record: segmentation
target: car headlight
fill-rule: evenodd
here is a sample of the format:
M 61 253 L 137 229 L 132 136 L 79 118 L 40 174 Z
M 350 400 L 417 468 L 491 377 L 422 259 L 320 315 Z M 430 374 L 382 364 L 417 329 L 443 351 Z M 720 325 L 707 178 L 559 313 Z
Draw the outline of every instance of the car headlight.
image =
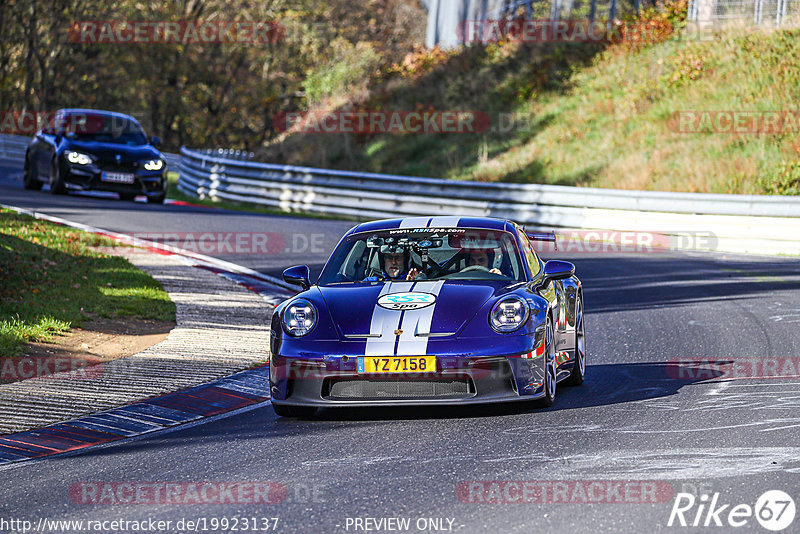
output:
M 283 315 L 283 327 L 288 334 L 298 337 L 308 334 L 315 326 L 317 319 L 317 314 L 313 304 L 304 299 L 297 299 L 290 303 L 286 308 Z
M 92 158 L 88 155 L 73 151 L 68 151 L 66 157 L 67 155 L 67 161 L 74 164 L 87 165 L 92 163 Z
M 161 159 L 156 159 L 148 161 L 144 164 L 144 169 L 150 171 L 156 171 L 162 169 L 164 165 L 164 161 Z
M 490 313 L 489 320 L 491 325 L 494 330 L 500 333 L 505 333 L 512 332 L 520 328 L 526 321 L 528 317 L 528 307 L 524 300 L 518 297 L 513 296 L 498 301 L 493 307 Z

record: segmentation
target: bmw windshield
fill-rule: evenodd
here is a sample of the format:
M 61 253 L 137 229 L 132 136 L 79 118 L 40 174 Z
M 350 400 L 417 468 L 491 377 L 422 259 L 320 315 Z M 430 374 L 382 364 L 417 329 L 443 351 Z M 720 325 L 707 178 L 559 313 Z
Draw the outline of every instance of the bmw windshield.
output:
M 320 276 L 319 285 L 396 280 L 463 280 L 522 281 L 526 279 L 515 238 L 511 233 L 491 230 L 462 228 L 437 229 L 425 228 L 406 228 L 374 232 L 353 234 L 340 243 Z
M 71 113 L 63 117 L 57 124 L 60 133 L 71 140 L 100 142 L 134 146 L 144 145 L 148 143 L 147 137 L 139 124 L 133 120 L 122 116 L 96 113 Z

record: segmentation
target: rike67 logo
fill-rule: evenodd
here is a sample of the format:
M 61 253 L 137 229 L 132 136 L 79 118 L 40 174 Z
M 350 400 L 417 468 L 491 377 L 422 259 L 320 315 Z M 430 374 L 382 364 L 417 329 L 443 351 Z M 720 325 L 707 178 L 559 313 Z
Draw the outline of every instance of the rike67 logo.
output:
M 720 493 L 715 493 L 711 496 L 704 494 L 697 498 L 693 493 L 677 493 L 669 518 L 667 526 L 700 527 L 729 527 L 737 528 L 747 525 L 754 517 L 763 528 L 772 531 L 780 531 L 785 529 L 793 523 L 796 511 L 795 503 L 791 496 L 781 490 L 769 490 L 762 494 L 753 505 L 743 503 L 734 505 L 720 502 Z

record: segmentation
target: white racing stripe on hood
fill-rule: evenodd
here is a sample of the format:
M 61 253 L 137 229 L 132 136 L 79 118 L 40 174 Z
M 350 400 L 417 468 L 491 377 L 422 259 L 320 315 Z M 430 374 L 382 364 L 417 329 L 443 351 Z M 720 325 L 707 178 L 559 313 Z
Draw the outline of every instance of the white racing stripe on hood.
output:
M 458 224 L 461 217 L 459 216 L 445 216 L 441 217 L 433 217 L 428 227 L 433 228 L 443 228 L 458 227 Z
M 365 356 L 387 356 L 394 355 L 394 350 L 396 338 L 394 331 L 399 328 L 402 311 L 398 310 L 389 310 L 378 305 L 376 300 L 373 312 L 369 334 L 380 334 L 380 337 L 367 339 L 365 350 Z M 386 282 L 377 298 L 379 298 L 385 294 L 407 292 L 411 290 L 414 282 Z M 428 306 L 430 309 L 434 306 Z
M 435 304 L 416 310 L 406 310 L 402 320 L 402 333 L 399 338 L 397 349 L 397 355 L 421 356 L 426 354 L 429 337 L 417 337 L 417 333 L 426 334 L 430 333 L 433 314 L 437 304 Z M 429 293 L 438 296 L 445 280 L 437 281 L 418 281 L 414 289 L 415 292 Z
M 423 228 L 427 226 L 430 219 L 430 217 L 409 217 L 403 219 L 400 224 L 399 228 Z

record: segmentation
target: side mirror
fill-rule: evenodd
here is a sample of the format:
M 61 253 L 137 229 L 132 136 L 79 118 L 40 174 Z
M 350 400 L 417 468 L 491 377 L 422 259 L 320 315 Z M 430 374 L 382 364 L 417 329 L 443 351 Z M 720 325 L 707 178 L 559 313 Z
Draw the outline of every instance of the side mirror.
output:
M 304 291 L 310 287 L 309 276 L 309 271 L 308 266 L 302 265 L 287 268 L 283 273 L 283 278 L 285 282 L 295 285 L 299 285 Z
M 564 279 L 571 277 L 575 271 L 575 267 L 572 263 L 560 260 L 550 260 L 545 263 L 541 282 L 540 282 L 539 287 L 545 287 L 550 281 Z
M 157 147 L 161 145 L 161 138 L 156 136 L 152 136 L 149 138 L 151 146 Z

